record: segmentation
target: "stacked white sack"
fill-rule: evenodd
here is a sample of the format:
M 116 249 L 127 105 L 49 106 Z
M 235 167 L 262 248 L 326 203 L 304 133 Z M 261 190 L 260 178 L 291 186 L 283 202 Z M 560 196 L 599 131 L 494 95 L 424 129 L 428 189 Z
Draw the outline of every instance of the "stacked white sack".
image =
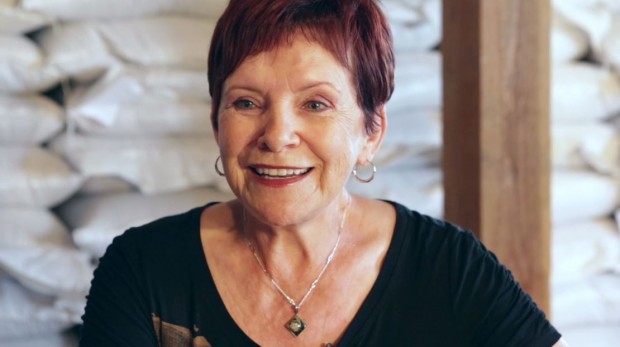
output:
M 428 52 L 424 53 L 402 53 L 397 56 L 397 63 L 395 73 L 395 90 L 387 106 L 388 129 L 382 146 L 374 160 L 375 164 L 381 169 L 402 163 L 415 163 L 419 166 L 438 166 L 441 143 L 441 120 L 442 116 L 441 107 L 442 84 L 441 75 L 441 55 L 436 52 Z
M 620 266 L 620 235 L 618 225 L 610 216 L 620 204 L 620 133 L 612 120 L 620 113 L 620 84 L 618 75 L 608 68 L 614 65 L 614 51 L 620 56 L 620 49 L 614 47 L 614 38 L 620 34 L 616 23 L 620 4 L 617 0 L 554 0 L 554 29 L 552 36 L 554 58 L 552 91 L 552 121 L 554 181 L 553 186 L 553 223 L 552 314 L 555 324 L 570 342 L 579 341 L 595 346 L 608 344 L 603 336 L 618 336 L 614 327 L 620 324 L 620 297 L 613 294 L 620 292 L 618 273 Z M 591 62 L 573 62 L 586 56 Z M 584 35 L 587 43 L 584 50 L 583 39 Z M 596 340 L 604 341 L 597 345 Z
M 86 88 L 75 88 L 68 100 L 68 112 L 70 119 L 74 121 L 80 133 L 90 135 L 103 135 L 113 137 L 148 136 L 190 134 L 207 136 L 212 134 L 210 119 L 211 105 L 208 96 L 208 87 L 204 71 L 162 67 L 145 68 L 141 67 L 117 66 L 111 70 L 101 79 Z
M 52 23 L 52 18 L 36 11 L 31 11 L 24 9 L 19 6 L 19 0 L 0 0 L 0 35 L 15 35 L 28 33 Z
M 587 34 L 590 48 L 592 52 L 593 57 L 596 61 L 605 63 L 607 59 L 605 51 L 606 42 L 610 36 L 618 35 L 617 28 L 614 30 L 614 22 L 620 12 L 620 4 L 615 0 L 553 0 L 553 7 L 556 12 L 574 25 L 577 26 Z
M 215 19 L 174 15 L 156 15 L 158 16 L 118 19 L 101 22 L 69 22 L 56 29 L 45 32 L 39 38 L 51 62 L 65 73 L 81 83 L 70 91 L 67 108 L 71 123 L 77 130 L 77 134 L 71 134 L 56 141 L 54 145 L 89 181 L 101 177 L 119 177 L 125 179 L 144 193 L 153 194 L 184 190 L 213 183 L 214 172 L 210 170 L 217 154 L 211 131 L 209 116 L 211 108 L 205 73 L 210 36 L 215 25 Z M 90 63 L 84 63 L 86 56 L 94 56 Z M 94 76 L 99 78 L 87 84 Z M 121 160 L 125 165 L 116 165 Z M 117 149 L 113 154 L 109 148 Z
M 50 88 L 59 82 L 61 76 L 59 72 L 55 67 L 48 64 L 44 55 L 36 44 L 28 38 L 22 35 L 12 34 L 0 34 L 0 94 L 12 93 L 10 94 L 40 92 Z
M 115 18 L 105 21 L 69 21 L 37 36 L 53 65 L 75 82 L 70 89 L 66 107 L 71 130 L 52 141 L 51 147 L 66 158 L 84 177 L 85 183 L 77 196 L 60 206 L 58 212 L 71 229 L 74 243 L 87 258 L 96 260 L 101 256 L 113 238 L 127 229 L 170 214 L 177 213 L 213 200 L 226 200 L 231 197 L 206 188 L 195 188 L 211 185 L 219 178 L 212 168 L 218 153 L 212 134 L 209 116 L 211 109 L 205 70 L 210 36 L 214 26 L 214 20 L 197 17 L 158 14 L 154 16 Z M 95 225 L 107 220 L 116 222 L 100 226 Z M 68 213 L 76 208 L 82 212 Z
M 101 22 L 90 21 L 66 22 L 39 33 L 36 37 L 43 47 L 51 65 L 74 82 L 67 97 L 67 109 L 72 131 L 53 140 L 52 147 L 66 158 L 81 172 L 87 183 L 83 188 L 92 200 L 102 199 L 108 208 L 118 211 L 119 203 L 107 200 L 100 194 L 138 189 L 144 193 L 155 194 L 209 184 L 215 174 L 211 169 L 217 153 L 212 139 L 209 120 L 210 106 L 205 73 L 207 50 L 214 22 L 203 18 L 159 15 L 150 17 L 117 19 Z M 180 203 L 160 196 L 150 197 L 139 195 L 143 201 L 122 208 L 134 218 L 127 218 L 126 224 L 113 226 L 113 231 L 117 236 L 129 227 L 172 213 L 154 213 L 144 218 L 135 209 L 150 209 L 147 203 L 162 200 L 159 205 L 173 207 Z M 90 252 L 93 246 L 88 237 L 75 231 L 76 226 L 69 217 L 65 216 L 72 230 L 80 251 L 72 255 L 77 259 L 90 260 L 103 255 Z M 82 307 L 81 301 L 68 298 L 63 301 L 63 307 Z M 67 269 L 76 267 L 59 259 L 54 259 L 60 268 Z M 13 271 L 23 265 L 18 259 L 6 265 Z M 194 206 L 207 201 L 211 197 L 202 195 L 203 201 L 193 200 Z M 110 9 L 111 2 L 90 3 Z M 98 247 L 104 250 L 112 238 L 108 238 Z M 62 206 L 71 206 L 72 202 L 87 197 L 77 197 Z M 77 11 L 86 9 L 76 5 L 72 8 Z M 39 283 L 38 290 L 50 289 Z M 55 252 L 46 254 L 59 257 Z M 115 213 L 115 221 L 120 215 Z
M 67 300 L 82 303 L 92 270 L 88 257 L 74 247 L 70 239 L 69 232 L 48 209 L 71 196 L 79 187 L 82 179 L 58 155 L 35 145 L 2 145 L 0 149 L 0 226 L 0 310 L 0 345 L 5 345 L 5 339 L 43 334 L 58 333 L 79 322 L 82 306 L 78 308 L 61 304 Z
M 62 75 L 48 60 L 37 44 L 25 35 L 53 22 L 49 16 L 20 8 L 17 1 L 0 1 L 0 226 L 0 316 L 0 345 L 6 345 L 18 338 L 39 335 L 57 334 L 78 323 L 83 308 L 67 305 L 65 301 L 82 302 L 89 284 L 92 267 L 87 257 L 74 247 L 68 231 L 49 209 L 65 200 L 76 192 L 82 182 L 81 178 L 61 157 L 42 146 L 62 130 L 65 122 L 64 111 L 51 99 L 38 94 L 58 84 Z
M 17 208 L 0 208 L 0 224 L 4 227 L 0 228 L 0 344 L 5 345 L 17 338 L 41 335 L 57 334 L 79 322 L 82 311 L 84 299 L 91 278 L 92 266 L 87 256 L 76 249 L 65 226 L 52 214 L 45 210 Z
M 581 175 L 585 172 L 590 172 L 592 177 L 596 176 L 609 181 L 611 185 L 608 190 L 615 193 L 620 189 L 620 133 L 610 120 L 620 111 L 620 79 L 608 69 L 591 63 L 581 62 L 557 63 L 552 68 L 551 100 L 552 118 L 553 167 L 556 172 L 571 175 Z M 566 192 L 563 198 L 557 201 L 553 208 L 558 211 L 568 204 L 583 205 L 578 211 L 566 211 L 566 216 L 570 216 L 570 223 L 585 222 L 593 218 L 608 217 L 620 204 L 617 200 L 611 204 L 607 194 L 602 191 L 598 199 L 586 204 L 581 194 L 575 194 L 574 184 L 566 181 L 565 188 L 557 187 Z M 593 213 L 583 215 L 584 211 L 592 210 L 595 206 L 606 206 Z M 561 217 L 553 222 L 558 226 L 566 222 L 565 218 Z M 583 191 L 597 191 L 583 187 Z
M 159 15 L 153 17 L 137 18 L 99 22 L 67 22 L 48 29 L 37 36 L 37 40 L 43 48 L 51 65 L 55 67 L 64 74 L 78 80 L 92 80 L 111 68 L 120 64 L 127 64 L 145 67 L 164 67 L 192 69 L 204 71 L 206 67 L 208 50 L 211 35 L 215 25 L 215 20 L 211 19 L 172 15 Z
M 185 212 L 192 208 L 200 206 L 212 201 L 226 201 L 232 198 L 232 193 L 223 193 L 211 188 L 196 188 L 185 191 L 154 196 L 147 196 L 134 192 L 119 193 L 102 195 L 80 196 L 73 199 L 59 208 L 59 214 L 69 225 L 73 231 L 73 238 L 78 247 L 85 250 L 95 259 L 101 257 L 114 237 L 119 235 L 128 228 L 144 224 L 162 217 Z
M 109 176 L 122 178 L 136 186 L 142 193 L 151 195 L 184 190 L 194 187 L 214 184 L 218 176 L 213 169 L 213 165 L 219 152 L 213 139 L 203 135 L 194 136 L 136 137 L 99 137 L 74 134 L 60 136 L 52 145 L 57 151 L 67 158 L 70 163 L 79 169 L 84 177 L 94 177 Z
M 427 52 L 438 46 L 441 40 L 442 29 L 441 0 L 435 0 L 403 1 L 390 0 L 382 2 L 387 17 L 390 23 L 392 31 L 395 51 L 398 53 L 405 52 Z
M 369 197 L 395 200 L 421 212 L 438 217 L 443 214 L 443 199 L 441 187 L 441 169 L 439 165 L 441 142 L 442 95 L 441 54 L 435 50 L 441 40 L 441 0 L 413 0 L 403 1 L 389 0 L 382 3 L 392 29 L 396 56 L 395 85 L 394 93 L 387 105 L 388 130 L 381 148 L 373 160 L 378 169 L 375 179 L 371 183 L 363 184 L 351 178 L 348 186 L 353 192 Z M 358 170 L 361 177 L 368 177 L 371 173 L 368 167 L 363 167 Z
M 562 62 L 567 62 L 579 60 L 587 54 L 589 46 L 588 35 L 586 32 L 566 19 L 564 15 L 556 11 L 553 11 L 551 25 L 551 49 L 552 61 L 553 63 Z
M 55 18 L 67 21 L 81 21 L 101 19 L 115 19 L 152 16 L 158 14 L 175 14 L 216 18 L 223 12 L 229 0 L 105 0 L 21 0 L 21 6 L 25 9 L 42 13 Z
M 620 75 L 620 10 L 614 16 L 612 26 L 607 34 L 604 38 L 602 43 L 601 52 L 601 60 L 606 64 L 610 64 L 614 69 L 616 73 Z
M 166 147 L 158 153 L 148 152 L 138 162 L 158 163 L 157 168 L 180 165 L 181 175 L 163 185 L 163 189 L 183 189 L 186 185 L 203 184 L 208 181 L 197 172 L 212 167 L 212 155 L 188 168 L 189 157 L 204 159 L 206 144 L 194 137 L 209 135 L 206 79 L 204 72 L 212 22 L 195 17 L 205 14 L 217 16 L 227 2 L 201 1 L 0 1 L 0 95 L 0 161 L 0 219 L 7 228 L 0 230 L 12 237 L 0 238 L 0 272 L 10 275 L 0 292 L 0 345 L 8 344 L 6 337 L 55 334 L 78 322 L 92 273 L 91 254 L 75 247 L 68 230 L 46 209 L 71 197 L 84 180 L 69 167 L 60 156 L 36 145 L 49 141 L 67 149 L 65 138 L 53 139 L 64 125 L 64 111 L 43 97 L 31 94 L 46 90 L 68 77 L 84 88 L 69 97 L 72 124 L 81 128 L 75 138 L 87 137 L 85 141 L 103 145 L 94 151 L 109 156 L 112 148 L 120 148 L 116 153 L 120 156 L 129 152 L 118 147 L 126 136 L 146 138 L 150 135 L 164 137 L 159 145 L 148 142 L 155 148 Z M 112 170 L 111 176 L 89 178 L 85 188 L 90 192 L 133 189 Z M 55 22 L 62 17 L 80 22 L 65 21 L 31 35 L 43 48 L 22 34 Z M 125 160 L 134 171 L 127 177 L 143 177 L 131 157 Z M 158 184 L 146 177 L 145 189 L 154 193 Z M 128 85 L 132 87 L 120 93 L 123 97 L 118 103 L 113 90 Z M 189 147 L 193 148 L 189 154 L 174 154 L 174 148 L 182 152 Z M 106 18 L 106 22 L 85 21 L 93 18 Z M 178 136 L 191 129 L 192 134 L 187 138 Z M 96 84 L 97 88 L 85 89 L 87 82 Z M 78 159 L 85 156 L 84 151 L 76 151 Z M 33 238 L 28 243 L 14 237 Z M 175 172 L 166 177 L 165 171 L 160 179 L 176 176 Z M 142 148 L 133 152 L 139 159 Z M 64 235 L 64 241 L 59 241 L 58 234 Z M 155 42 L 144 38 L 159 38 Z M 193 17 L 179 17 L 186 13 Z M 33 341 L 23 339 L 25 345 Z M 163 112 L 165 117 L 156 119 Z M 154 16 L 138 18 L 147 14 Z

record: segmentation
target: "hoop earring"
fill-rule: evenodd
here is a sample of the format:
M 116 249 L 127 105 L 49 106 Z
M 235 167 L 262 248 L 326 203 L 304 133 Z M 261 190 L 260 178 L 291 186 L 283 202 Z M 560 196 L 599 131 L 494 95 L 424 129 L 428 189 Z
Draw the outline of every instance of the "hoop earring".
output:
M 358 176 L 357 172 L 358 168 L 358 164 L 355 165 L 352 172 L 353 176 L 360 182 L 364 183 L 368 183 L 372 181 L 374 179 L 377 169 L 373 162 L 369 160 L 366 161 L 372 166 L 372 172 L 370 177 L 366 178 L 362 178 Z
M 218 156 L 216 159 L 214 167 L 216 172 L 219 176 L 225 176 L 225 174 L 222 169 L 221 171 L 218 166 L 218 163 L 221 162 L 221 156 Z

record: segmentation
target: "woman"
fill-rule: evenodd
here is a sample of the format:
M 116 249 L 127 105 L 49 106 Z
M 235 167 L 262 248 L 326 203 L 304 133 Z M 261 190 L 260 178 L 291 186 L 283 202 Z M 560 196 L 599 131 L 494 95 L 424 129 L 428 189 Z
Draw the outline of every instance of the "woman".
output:
M 215 169 L 224 176 L 238 199 L 221 203 L 214 203 L 128 231 L 111 244 L 95 273 L 84 319 L 82 346 L 468 346 L 553 346 L 561 338 L 506 270 L 471 234 L 454 226 L 419 214 L 393 202 L 366 199 L 349 194 L 344 187 L 351 174 L 365 182 L 374 176 L 373 156 L 378 150 L 387 128 L 385 105 L 392 93 L 394 64 L 389 27 L 376 2 L 369 0 L 233 0 L 217 25 L 211 44 L 208 75 L 213 105 L 212 122 L 221 157 Z M 365 165 L 370 176 L 362 177 L 358 170 Z

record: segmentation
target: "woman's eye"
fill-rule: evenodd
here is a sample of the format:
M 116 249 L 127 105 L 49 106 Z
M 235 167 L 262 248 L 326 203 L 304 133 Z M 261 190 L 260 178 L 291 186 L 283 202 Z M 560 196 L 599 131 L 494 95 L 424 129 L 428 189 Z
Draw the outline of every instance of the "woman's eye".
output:
M 252 109 L 256 107 L 256 106 L 252 101 L 245 99 L 243 99 L 241 100 L 236 101 L 232 104 L 238 109 Z
M 306 104 L 306 108 L 310 110 L 311 111 L 321 111 L 325 109 L 326 107 L 326 105 L 324 103 L 316 101 L 311 101 Z

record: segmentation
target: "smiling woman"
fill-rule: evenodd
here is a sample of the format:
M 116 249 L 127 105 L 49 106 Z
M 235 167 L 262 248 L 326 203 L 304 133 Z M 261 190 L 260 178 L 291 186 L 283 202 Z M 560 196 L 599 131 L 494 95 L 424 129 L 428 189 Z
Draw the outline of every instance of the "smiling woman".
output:
M 345 200 L 344 185 L 356 163 L 362 164 L 373 155 L 384 133 L 382 127 L 368 136 L 364 127 L 364 114 L 357 102 L 356 93 L 348 72 L 332 55 L 318 43 L 310 41 L 303 35 L 297 34 L 278 48 L 249 57 L 229 76 L 224 84 L 216 122 L 219 126 L 215 134 L 221 153 L 225 173 L 230 186 L 242 202 L 245 209 L 265 224 L 281 226 L 295 225 L 305 221 L 310 216 L 320 216 L 331 203 Z M 384 117 L 380 109 L 376 117 Z
M 278 345 L 321 346 L 553 346 L 561 337 L 498 260 L 470 232 L 412 211 L 395 202 L 366 199 L 349 193 L 344 186 L 351 175 L 365 183 L 373 179 L 358 177 L 357 167 L 368 165 L 375 171 L 372 161 L 387 131 L 386 103 L 392 94 L 394 62 L 390 32 L 378 3 L 370 0 L 232 0 L 216 27 L 210 52 L 209 81 L 213 105 L 211 118 L 220 154 L 216 170 L 225 177 L 237 199 L 198 207 L 182 215 L 168 217 L 128 231 L 113 242 L 96 271 L 84 318 L 81 346 L 274 346 Z

